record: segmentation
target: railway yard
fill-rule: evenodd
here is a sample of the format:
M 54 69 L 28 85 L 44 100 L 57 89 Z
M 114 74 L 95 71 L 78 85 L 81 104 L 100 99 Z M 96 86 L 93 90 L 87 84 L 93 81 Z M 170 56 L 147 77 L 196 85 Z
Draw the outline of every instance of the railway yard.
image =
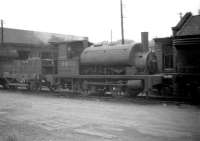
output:
M 111 100 L 102 100 L 98 98 L 93 98 L 91 99 L 87 98 L 81 99 L 77 97 L 74 98 L 66 97 L 65 98 L 56 96 L 38 95 L 35 91 L 34 93 L 9 91 L 1 90 L 0 93 L 0 140 L 5 141 L 67 141 L 65 140 L 80 141 L 84 140 L 91 141 L 100 141 L 104 140 L 107 141 L 111 140 L 120 141 L 134 141 L 132 140 L 141 141 L 189 141 L 200 141 L 200 111 L 199 107 L 181 103 L 179 104 L 159 102 L 131 102 L 129 101 L 123 102 Z
M 63 34 L 20 29 L 5 27 L 1 19 L 0 35 L 0 141 L 200 141 L 200 47 L 200 9 L 197 15 L 190 12 L 184 14 L 180 13 L 180 21 L 171 28 L 172 34 L 165 37 L 157 37 L 155 33 L 149 37 L 149 31 L 141 32 L 141 41 L 137 42 L 133 40 L 124 39 L 113 41 L 111 35 L 111 42 L 105 41 L 95 43 L 90 41 L 88 37 Z M 122 9 L 123 5 L 121 0 L 121 20 L 123 19 Z M 123 20 L 121 22 L 121 31 L 123 36 Z M 134 33 L 138 32 L 133 30 Z

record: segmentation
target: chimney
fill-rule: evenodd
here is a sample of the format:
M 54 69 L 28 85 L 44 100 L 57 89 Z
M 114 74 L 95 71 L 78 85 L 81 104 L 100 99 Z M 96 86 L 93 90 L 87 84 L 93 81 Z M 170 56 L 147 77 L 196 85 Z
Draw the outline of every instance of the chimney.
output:
M 148 45 L 149 47 L 148 42 L 148 32 L 141 32 L 141 44 L 144 52 L 146 52 L 150 49 L 149 48 Z
M 198 11 L 198 15 L 200 15 L 200 8 Z

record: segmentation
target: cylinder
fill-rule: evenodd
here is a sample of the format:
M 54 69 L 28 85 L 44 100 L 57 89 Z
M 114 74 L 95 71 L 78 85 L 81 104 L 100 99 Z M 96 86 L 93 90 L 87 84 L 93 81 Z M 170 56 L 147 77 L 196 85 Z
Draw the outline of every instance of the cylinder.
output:
M 131 89 L 138 90 L 142 90 L 143 88 L 143 84 L 142 80 L 128 80 L 127 83 L 127 87 Z
M 127 85 L 127 90 L 126 88 L 127 92 L 127 96 L 128 95 L 132 97 L 135 97 L 136 96 L 143 91 L 144 87 L 143 81 L 141 80 L 128 80 Z

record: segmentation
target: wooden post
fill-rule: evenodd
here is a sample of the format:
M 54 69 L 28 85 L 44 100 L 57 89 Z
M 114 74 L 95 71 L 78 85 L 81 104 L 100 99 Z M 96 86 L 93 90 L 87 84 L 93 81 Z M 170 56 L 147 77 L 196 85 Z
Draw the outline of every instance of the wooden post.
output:
M 4 36 L 3 31 L 4 33 L 3 28 L 3 20 L 1 20 L 1 44 L 3 45 L 4 40 Z
M 72 77 L 71 83 L 72 93 L 74 92 L 74 81 Z

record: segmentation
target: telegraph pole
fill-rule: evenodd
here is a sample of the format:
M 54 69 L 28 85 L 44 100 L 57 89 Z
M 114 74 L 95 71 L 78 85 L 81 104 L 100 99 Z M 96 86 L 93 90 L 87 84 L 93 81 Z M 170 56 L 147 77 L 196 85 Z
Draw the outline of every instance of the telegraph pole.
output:
M 123 45 L 124 43 L 124 33 L 123 20 L 123 5 L 122 0 L 120 0 L 120 7 L 121 13 L 120 11 L 121 15 L 121 37 L 122 39 L 121 40 Z
M 112 44 L 112 29 L 110 32 L 110 38 Z
M 3 45 L 4 40 L 3 33 L 3 20 L 1 20 L 1 44 Z

